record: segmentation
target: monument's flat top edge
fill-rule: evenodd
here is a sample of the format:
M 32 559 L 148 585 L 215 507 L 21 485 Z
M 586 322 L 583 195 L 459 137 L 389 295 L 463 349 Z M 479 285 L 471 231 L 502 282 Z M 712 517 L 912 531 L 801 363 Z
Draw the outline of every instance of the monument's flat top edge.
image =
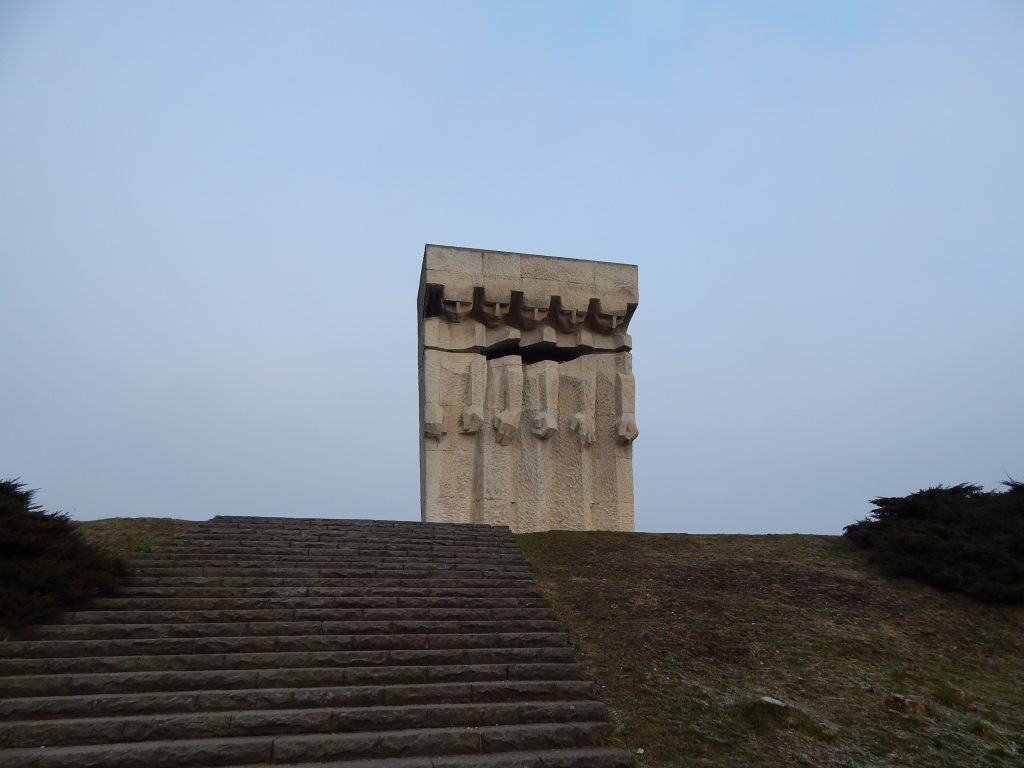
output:
M 633 267 L 638 269 L 638 265 L 626 262 L 613 262 L 602 260 L 590 259 L 586 259 L 520 252 L 446 245 L 444 244 L 426 243 L 424 247 L 424 257 L 428 248 L 442 248 L 454 250 L 483 253 L 506 254 L 516 256 L 526 256 L 566 261 L 598 263 L 619 266 Z

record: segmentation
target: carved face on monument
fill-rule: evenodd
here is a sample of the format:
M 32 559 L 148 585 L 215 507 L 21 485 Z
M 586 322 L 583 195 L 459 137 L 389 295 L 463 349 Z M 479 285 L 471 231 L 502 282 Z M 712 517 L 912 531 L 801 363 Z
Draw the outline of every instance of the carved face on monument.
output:
M 556 297 L 555 303 L 556 307 L 555 324 L 558 330 L 564 333 L 575 333 L 585 322 L 587 315 L 587 308 L 570 306 L 559 297 Z
M 478 308 L 477 317 L 487 328 L 495 328 L 503 325 L 510 310 L 511 302 L 489 301 L 487 296 L 481 296 L 478 300 Z
M 451 299 L 446 296 L 442 303 L 442 313 L 445 320 L 452 323 L 461 323 L 469 316 L 473 308 L 473 301 L 468 301 L 455 299 Z
M 518 298 L 513 302 L 515 318 L 520 329 L 527 330 L 532 330 L 547 322 L 550 308 L 550 299 L 544 304 L 538 299 L 532 299 L 523 294 L 519 294 Z
M 605 310 L 600 300 L 594 299 L 590 303 L 588 311 L 588 318 L 592 327 L 600 333 L 607 334 L 624 331 L 627 321 L 627 312 L 610 310 Z

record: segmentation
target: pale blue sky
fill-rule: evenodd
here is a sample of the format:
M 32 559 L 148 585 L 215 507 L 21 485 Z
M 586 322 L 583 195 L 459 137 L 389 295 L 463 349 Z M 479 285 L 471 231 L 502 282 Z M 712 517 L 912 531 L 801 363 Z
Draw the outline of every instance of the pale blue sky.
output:
M 22 477 L 45 504 L 84 519 L 111 516 L 207 517 L 219 513 L 415 519 L 418 515 L 415 295 L 424 242 L 637 263 L 642 302 L 633 322 L 640 436 L 635 448 L 637 527 L 649 531 L 834 533 L 868 511 L 867 499 L 941 483 L 1024 478 L 1024 2 L 466 2 L 0 2 L 0 477 Z

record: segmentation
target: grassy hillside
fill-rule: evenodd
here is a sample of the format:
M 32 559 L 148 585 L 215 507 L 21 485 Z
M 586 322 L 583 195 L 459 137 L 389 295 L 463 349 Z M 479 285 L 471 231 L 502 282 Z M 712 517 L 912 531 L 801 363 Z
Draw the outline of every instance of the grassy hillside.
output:
M 708 536 L 554 532 L 519 536 L 519 541 L 556 613 L 569 628 L 613 713 L 610 742 L 633 750 L 639 766 L 920 766 L 1024 766 L 1024 608 L 987 606 L 913 582 L 881 578 L 848 542 L 833 536 Z M 764 695 L 782 701 L 785 707 L 759 701 Z
M 610 708 L 612 722 L 608 741 L 634 751 L 638 767 L 806 766 L 951 768 L 1024 765 L 1024 608 L 988 606 L 913 582 L 883 578 L 850 543 L 834 536 L 708 536 L 554 532 L 517 537 L 556 613 L 564 621 Z M 122 558 L 195 525 L 187 521 L 139 518 L 103 520 L 78 524 L 89 539 Z M 780 700 L 785 708 L 759 701 L 763 695 Z
M 196 526 L 197 522 L 165 518 L 108 518 L 94 521 L 78 522 L 77 526 L 88 541 L 119 558 L 128 558 L 135 554 L 144 552 L 158 542 L 186 531 Z

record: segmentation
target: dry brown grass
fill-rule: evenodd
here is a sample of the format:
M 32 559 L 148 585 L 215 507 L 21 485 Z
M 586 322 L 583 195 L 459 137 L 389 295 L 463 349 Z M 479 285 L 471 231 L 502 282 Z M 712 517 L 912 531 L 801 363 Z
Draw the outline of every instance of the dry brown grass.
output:
M 635 752 L 639 766 L 911 766 L 921 768 L 1024 765 L 1024 608 L 986 606 L 918 584 L 881 578 L 848 543 L 834 536 L 710 536 L 551 532 L 518 537 L 542 587 L 601 686 L 613 720 L 609 741 Z M 892 693 L 924 697 L 925 715 L 896 712 L 886 704 Z M 771 696 L 789 705 L 784 712 L 758 704 L 761 696 Z
M 146 551 L 156 543 L 194 528 L 199 522 L 165 518 L 108 518 L 94 521 L 78 522 L 77 526 L 88 541 L 113 556 L 124 559 Z

